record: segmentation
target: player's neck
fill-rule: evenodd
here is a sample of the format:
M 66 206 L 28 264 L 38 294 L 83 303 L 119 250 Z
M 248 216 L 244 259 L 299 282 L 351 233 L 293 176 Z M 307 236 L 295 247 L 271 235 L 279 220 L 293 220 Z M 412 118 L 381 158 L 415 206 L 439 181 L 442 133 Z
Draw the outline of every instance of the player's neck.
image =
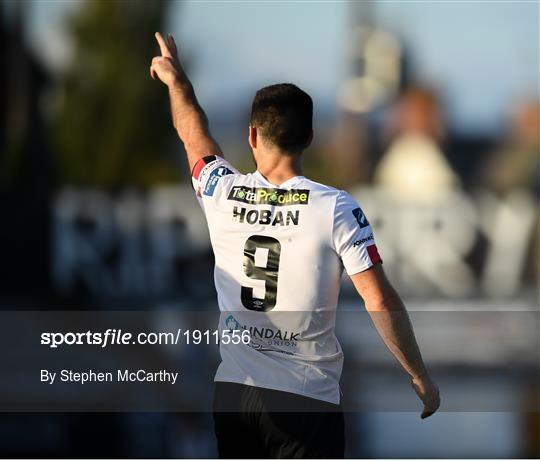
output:
M 284 155 L 269 152 L 258 156 L 257 163 L 257 169 L 264 178 L 272 184 L 279 185 L 294 177 L 303 175 L 302 156 L 300 155 Z

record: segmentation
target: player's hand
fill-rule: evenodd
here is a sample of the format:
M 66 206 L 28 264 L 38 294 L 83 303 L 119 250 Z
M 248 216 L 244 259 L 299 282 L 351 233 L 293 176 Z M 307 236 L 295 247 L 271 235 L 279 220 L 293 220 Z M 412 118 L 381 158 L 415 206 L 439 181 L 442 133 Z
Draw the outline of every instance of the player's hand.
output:
M 155 32 L 155 37 L 160 47 L 161 55 L 153 58 L 150 68 L 150 75 L 155 80 L 156 78 L 160 80 L 170 88 L 174 85 L 179 82 L 183 74 L 178 58 L 176 45 L 172 35 L 169 34 L 166 41 L 159 32 Z
M 439 390 L 436 384 L 431 379 L 426 373 L 425 375 L 411 379 L 411 384 L 414 390 L 425 406 L 420 418 L 424 419 L 436 412 L 440 405 L 440 401 Z

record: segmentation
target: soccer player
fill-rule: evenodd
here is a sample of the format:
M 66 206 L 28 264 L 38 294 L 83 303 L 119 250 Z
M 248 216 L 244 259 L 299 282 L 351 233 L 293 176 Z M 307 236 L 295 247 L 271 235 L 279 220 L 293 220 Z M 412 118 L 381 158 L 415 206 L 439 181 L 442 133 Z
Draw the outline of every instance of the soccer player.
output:
M 336 308 L 342 269 L 350 276 L 384 342 L 411 378 L 411 384 L 424 405 L 421 417 L 426 418 L 439 408 L 439 394 L 424 365 L 403 303 L 385 276 L 369 222 L 360 207 L 347 192 L 311 181 L 302 175 L 302 154 L 312 140 L 312 99 L 293 84 L 278 84 L 259 89 L 253 101 L 248 138 L 257 168 L 254 173 L 243 175 L 224 159 L 222 151 L 210 134 L 207 119 L 195 96 L 193 88 L 180 64 L 174 39 L 155 33 L 162 55 L 152 59 L 150 74 L 168 86 L 173 123 L 185 148 L 197 197 L 206 216 L 215 258 L 215 280 L 220 311 L 220 331 L 248 331 L 250 336 L 247 344 L 220 343 L 221 362 L 215 376 L 214 420 L 220 458 L 342 458 L 344 454 L 344 426 L 339 385 L 344 355 L 334 333 Z

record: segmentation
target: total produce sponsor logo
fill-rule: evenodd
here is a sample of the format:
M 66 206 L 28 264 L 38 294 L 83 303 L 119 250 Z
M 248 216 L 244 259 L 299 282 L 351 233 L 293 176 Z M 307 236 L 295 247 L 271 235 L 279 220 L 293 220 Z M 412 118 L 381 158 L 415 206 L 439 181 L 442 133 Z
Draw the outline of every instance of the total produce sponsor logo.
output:
M 259 188 L 243 186 L 234 186 L 229 193 L 228 199 L 250 204 L 263 204 L 280 206 L 295 205 L 304 205 L 308 204 L 310 191 L 307 189 L 291 189 L 289 190 L 273 188 Z

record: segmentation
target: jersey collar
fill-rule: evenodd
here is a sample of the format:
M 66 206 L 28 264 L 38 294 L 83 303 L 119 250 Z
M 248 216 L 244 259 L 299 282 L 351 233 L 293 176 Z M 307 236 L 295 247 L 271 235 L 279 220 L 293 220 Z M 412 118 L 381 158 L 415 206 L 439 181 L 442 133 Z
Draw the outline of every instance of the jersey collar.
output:
M 278 185 L 271 183 L 257 170 L 252 175 L 265 184 L 270 187 L 283 189 L 284 188 L 290 187 L 294 185 L 295 183 L 304 178 L 304 176 L 295 176 Z

